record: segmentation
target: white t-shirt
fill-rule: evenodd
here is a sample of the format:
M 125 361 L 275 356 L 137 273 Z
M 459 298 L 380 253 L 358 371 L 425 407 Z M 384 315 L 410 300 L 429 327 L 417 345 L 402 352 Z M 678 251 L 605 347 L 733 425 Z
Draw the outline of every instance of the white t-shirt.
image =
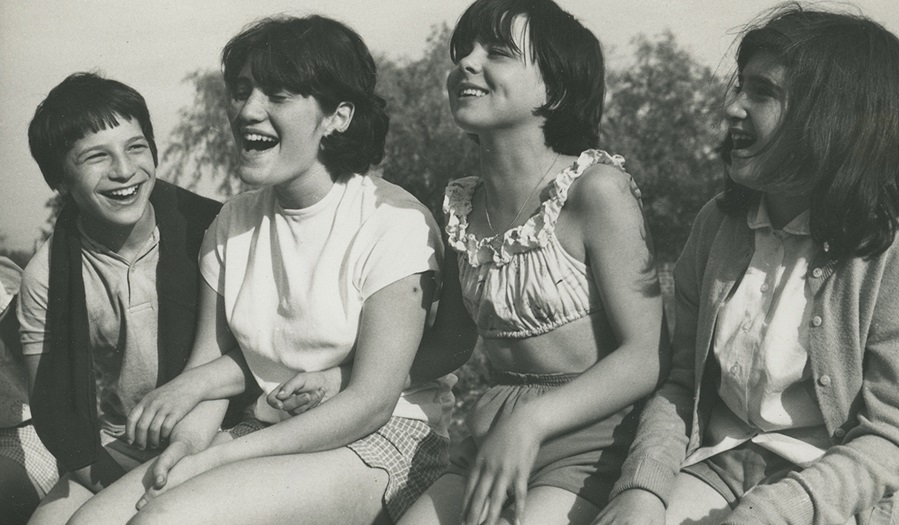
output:
M 428 210 L 406 191 L 379 178 L 357 175 L 333 185 L 328 194 L 316 204 L 299 210 L 281 208 L 271 187 L 244 193 L 227 202 L 207 232 L 200 255 L 201 272 L 206 282 L 224 298 L 226 319 L 263 394 L 256 402 L 255 417 L 271 424 L 291 416 L 269 406 L 264 395 L 300 371 L 319 371 L 352 361 L 364 300 L 382 288 L 412 274 L 438 270 L 443 248 L 438 228 Z M 456 378 L 448 377 L 403 393 L 393 415 L 426 421 L 444 435 L 454 400 L 450 389 Z

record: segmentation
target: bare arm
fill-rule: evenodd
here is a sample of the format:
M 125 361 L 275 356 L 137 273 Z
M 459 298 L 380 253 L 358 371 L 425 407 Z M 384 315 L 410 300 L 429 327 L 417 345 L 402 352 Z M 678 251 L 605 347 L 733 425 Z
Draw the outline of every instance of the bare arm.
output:
M 446 248 L 443 269 L 443 280 L 434 324 L 425 331 L 410 372 L 411 383 L 416 384 L 441 377 L 461 367 L 470 358 L 477 337 L 476 328 L 463 303 L 456 252 L 451 248 Z
M 232 441 L 213 446 L 183 460 L 171 471 L 169 487 L 215 467 L 249 458 L 319 451 L 337 448 L 363 437 L 384 425 L 390 417 L 402 390 L 421 338 L 427 311 L 434 292 L 433 280 L 426 274 L 415 274 L 384 287 L 364 302 L 352 375 L 347 387 L 327 403 L 274 425 Z M 154 497 L 159 492 L 149 491 L 145 498 Z
M 620 345 L 574 380 L 519 407 L 508 416 L 497 421 L 481 448 L 470 476 L 466 494 L 467 523 L 476 523 L 485 507 L 489 513 L 486 523 L 494 523 L 508 490 L 515 491 L 516 516 L 524 515 L 527 480 L 539 447 L 545 440 L 610 416 L 651 393 L 665 370 L 668 348 L 667 333 L 663 325 L 662 302 L 649 241 L 638 200 L 632 192 L 628 175 L 607 166 L 596 166 L 582 176 L 566 205 L 574 223 L 580 225 L 586 257 L 600 292 L 605 312 Z

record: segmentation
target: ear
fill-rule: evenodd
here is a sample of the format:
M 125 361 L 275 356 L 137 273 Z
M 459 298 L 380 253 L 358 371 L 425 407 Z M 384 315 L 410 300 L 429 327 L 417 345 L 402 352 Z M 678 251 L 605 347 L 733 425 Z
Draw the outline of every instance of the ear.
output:
M 340 102 L 332 114 L 326 118 L 325 127 L 325 136 L 329 135 L 334 132 L 341 133 L 345 131 L 349 126 L 354 115 L 355 108 L 353 103 L 349 102 Z

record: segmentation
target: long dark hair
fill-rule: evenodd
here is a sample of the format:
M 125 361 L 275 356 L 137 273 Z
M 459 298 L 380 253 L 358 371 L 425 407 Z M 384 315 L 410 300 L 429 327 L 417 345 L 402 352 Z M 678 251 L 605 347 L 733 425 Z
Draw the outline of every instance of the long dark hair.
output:
M 785 67 L 786 108 L 777 131 L 767 146 L 760 177 L 769 181 L 776 180 L 787 187 L 806 189 L 810 199 L 810 225 L 813 239 L 824 246 L 832 259 L 872 256 L 884 252 L 894 240 L 899 212 L 899 72 L 899 39 L 880 25 L 862 16 L 805 9 L 796 3 L 778 7 L 759 25 L 752 27 L 744 34 L 737 53 L 737 65 L 740 72 L 755 55 L 763 53 L 773 57 Z M 728 177 L 719 206 L 728 213 L 742 213 L 759 200 L 760 193 L 736 183 Z M 733 146 L 728 137 L 721 146 L 724 159 L 728 165 Z

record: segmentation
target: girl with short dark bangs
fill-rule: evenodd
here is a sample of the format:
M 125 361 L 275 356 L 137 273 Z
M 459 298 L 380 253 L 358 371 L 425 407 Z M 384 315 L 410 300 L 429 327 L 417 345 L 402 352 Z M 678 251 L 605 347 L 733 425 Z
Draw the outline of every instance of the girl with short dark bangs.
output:
M 403 189 L 364 173 L 382 158 L 387 124 L 383 101 L 375 93 L 375 65 L 359 35 L 336 21 L 313 15 L 306 18 L 285 17 L 260 21 L 233 38 L 223 50 L 223 67 L 230 97 L 229 114 L 239 155 L 239 178 L 258 189 L 233 197 L 208 229 L 200 253 L 200 269 L 206 285 L 201 294 L 198 335 L 192 353 L 193 368 L 146 396 L 129 416 L 129 430 L 139 443 L 155 443 L 168 436 L 170 444 L 154 463 L 124 478 L 79 511 L 72 523 L 326 523 L 392 523 L 445 469 L 454 377 L 440 377 L 460 365 L 420 366 L 421 378 L 411 375 L 412 388 L 405 387 L 433 298 L 442 251 L 439 230 L 426 208 Z M 228 432 L 215 433 L 221 423 L 223 397 L 246 389 L 245 367 L 262 392 L 242 422 Z M 319 398 L 295 410 L 286 406 L 298 393 Z M 349 365 L 347 381 L 341 385 L 340 365 Z
M 480 145 L 480 174 L 450 182 L 444 203 L 448 241 L 454 253 L 445 266 L 459 275 L 445 278 L 440 310 L 454 309 L 460 331 L 477 334 L 491 364 L 491 386 L 470 411 L 466 423 L 471 436 L 459 446 L 448 473 L 439 479 L 402 519 L 402 524 L 589 523 L 605 504 L 633 436 L 636 419 L 631 407 L 659 383 L 666 346 L 660 292 L 637 187 L 623 168 L 624 159 L 596 149 L 603 104 L 603 58 L 596 36 L 550 0 L 478 0 L 461 16 L 451 39 L 451 56 L 456 66 L 446 80 L 450 106 L 457 124 Z
M 728 176 L 724 193 L 701 210 L 675 270 L 676 322 L 670 379 L 646 404 L 635 441 L 606 513 L 597 523 L 754 523 L 865 524 L 896 523 L 899 517 L 895 493 L 899 484 L 899 241 L 896 236 L 899 196 L 899 38 L 863 16 L 806 9 L 793 3 L 779 8 L 744 34 L 737 55 L 738 77 L 725 109 L 729 130 L 723 148 Z

